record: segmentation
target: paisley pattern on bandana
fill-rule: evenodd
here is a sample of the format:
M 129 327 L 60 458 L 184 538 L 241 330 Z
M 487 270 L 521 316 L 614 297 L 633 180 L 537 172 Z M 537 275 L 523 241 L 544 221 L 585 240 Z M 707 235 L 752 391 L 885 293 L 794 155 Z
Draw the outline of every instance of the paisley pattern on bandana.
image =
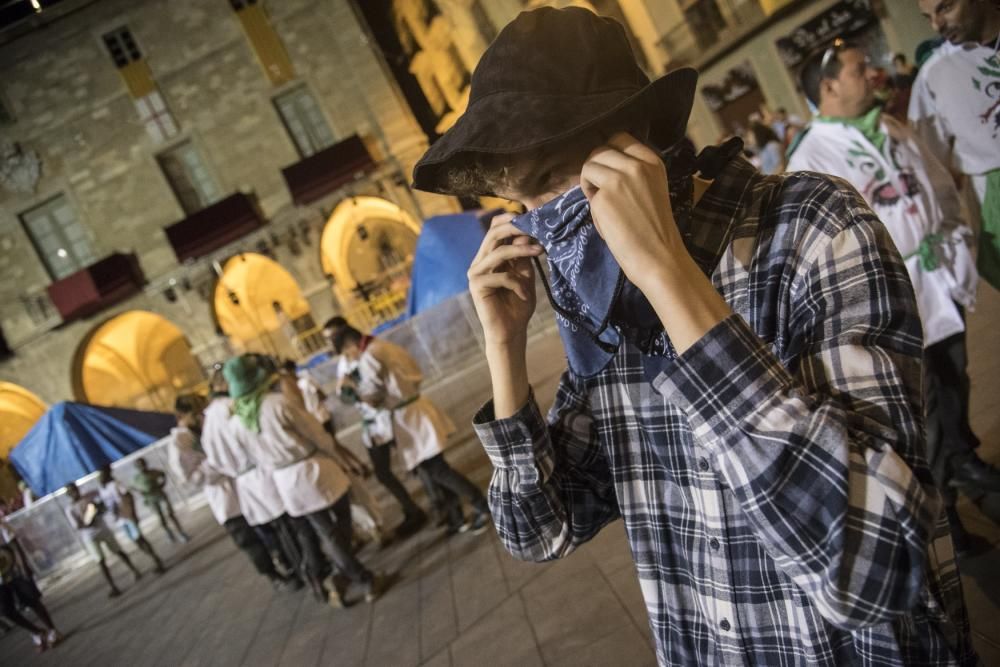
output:
M 511 224 L 536 239 L 546 250 L 549 278 L 547 292 L 556 315 L 570 367 L 577 375 L 588 377 L 600 372 L 609 362 L 622 340 L 626 340 L 648 356 L 660 359 L 673 359 L 676 355 L 657 315 L 643 294 L 628 280 L 594 225 L 589 203 L 581 187 L 577 186 L 541 206 L 515 218 Z M 695 168 L 694 150 L 688 147 L 664 156 L 671 177 L 669 185 L 672 210 L 679 225 L 687 224 L 692 208 L 692 178 Z

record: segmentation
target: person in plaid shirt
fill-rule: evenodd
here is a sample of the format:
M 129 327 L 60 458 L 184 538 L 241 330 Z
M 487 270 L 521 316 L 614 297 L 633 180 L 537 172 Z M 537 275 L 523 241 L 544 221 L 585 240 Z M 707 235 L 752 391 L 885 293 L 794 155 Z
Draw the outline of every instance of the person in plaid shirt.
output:
M 584 10 L 547 8 L 523 13 L 501 32 L 476 66 L 467 111 L 416 165 L 413 184 L 426 191 L 462 195 L 496 194 L 521 201 L 529 213 L 496 218 L 469 270 L 470 290 L 483 326 L 494 397 L 475 417 L 475 428 L 495 468 L 488 495 L 498 535 L 512 555 L 537 562 L 566 556 L 613 520 L 624 519 L 661 664 L 976 665 L 946 518 L 923 455 L 920 322 L 905 266 L 882 224 L 847 182 L 817 174 L 760 175 L 741 157 L 739 140 L 692 155 L 683 139 L 697 76 L 682 68 L 650 84 L 635 63 L 621 26 Z M 529 387 L 526 363 L 526 327 L 535 305 L 535 260 L 546 254 L 546 291 L 557 314 L 569 364 L 547 418 L 543 417 Z

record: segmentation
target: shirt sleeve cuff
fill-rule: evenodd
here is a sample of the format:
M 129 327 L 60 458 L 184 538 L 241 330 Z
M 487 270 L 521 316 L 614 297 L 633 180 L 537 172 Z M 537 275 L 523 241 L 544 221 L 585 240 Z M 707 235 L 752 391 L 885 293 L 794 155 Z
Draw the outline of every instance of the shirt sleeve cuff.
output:
M 541 443 L 547 436 L 547 428 L 545 420 L 540 411 L 532 391 L 529 395 L 528 401 L 512 416 L 504 419 L 496 419 L 492 398 L 473 417 L 473 427 L 494 467 L 499 468 L 512 468 L 522 465 L 534 465 L 534 443 Z
M 672 366 L 657 377 L 653 385 L 659 393 L 686 412 L 696 440 L 715 453 L 727 435 L 759 411 L 768 409 L 772 402 L 787 394 L 795 381 L 769 348 L 739 315 L 734 314 L 719 323 L 680 356 Z

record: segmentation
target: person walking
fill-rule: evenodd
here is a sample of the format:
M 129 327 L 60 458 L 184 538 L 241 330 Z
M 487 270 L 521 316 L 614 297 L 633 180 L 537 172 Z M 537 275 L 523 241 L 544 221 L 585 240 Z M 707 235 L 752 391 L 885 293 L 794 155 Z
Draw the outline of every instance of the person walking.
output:
M 28 631 L 31 635 L 33 645 L 40 653 L 58 644 L 62 639 L 62 635 L 57 629 L 48 610 L 42 601 L 42 594 L 35 582 L 33 573 L 17 540 L 16 531 L 0 516 L 0 618 L 5 618 L 15 625 Z M 42 628 L 24 616 L 21 609 L 31 609 L 41 624 Z
M 277 378 L 248 354 L 228 360 L 222 368 L 233 400 L 233 415 L 230 422 L 235 439 L 257 467 L 271 475 L 276 490 L 301 539 L 308 539 L 308 530 L 312 529 L 326 548 L 340 574 L 362 587 L 365 602 L 373 602 L 386 584 L 385 578 L 372 572 L 359 562 L 352 550 L 353 535 L 348 494 L 350 481 L 340 462 L 332 440 L 319 423 L 296 402 L 285 397 L 277 388 Z M 336 607 L 344 601 L 344 592 L 335 578 L 331 578 L 327 590 L 329 603 Z M 320 570 L 323 563 L 311 562 L 307 569 L 315 576 Z M 303 546 L 304 553 L 310 557 L 311 551 Z
M 101 505 L 97 493 L 81 494 L 75 483 L 69 483 L 63 488 L 70 502 L 64 509 L 65 514 L 71 525 L 78 533 L 88 553 L 97 563 L 109 587 L 108 598 L 120 597 L 121 591 L 114 582 L 104 554 L 104 548 L 116 555 L 132 573 L 136 582 L 141 579 L 142 574 L 133 564 L 116 539 L 114 535 L 105 522 Z
M 138 548 L 150 557 L 154 564 L 154 572 L 161 575 L 166 571 L 162 562 L 151 545 L 142 533 L 139 526 L 134 497 L 127 487 L 113 478 L 110 463 L 101 468 L 98 480 L 99 486 L 98 495 L 107 512 L 114 518 L 130 540 L 134 542 Z
M 367 406 L 370 411 L 391 415 L 393 438 L 407 469 L 420 475 L 426 486 L 440 496 L 451 532 L 469 531 L 477 535 L 488 528 L 490 517 L 488 504 L 482 491 L 448 464 L 444 456 L 449 436 L 456 430 L 451 420 L 419 392 L 423 376 L 415 360 L 402 348 L 386 341 L 362 334 L 356 328 L 346 325 L 338 330 L 333 339 L 334 350 L 349 364 L 355 364 L 354 370 L 339 377 L 338 392 L 356 396 L 358 402 Z M 465 499 L 473 508 L 473 518 L 466 523 L 460 499 Z
M 281 499 L 270 474 L 254 465 L 247 453 L 235 437 L 231 426 L 232 402 L 221 365 L 217 365 L 211 378 L 209 401 L 200 418 L 201 426 L 199 442 L 209 467 L 231 480 L 243 521 L 238 520 L 225 524 L 236 544 L 251 550 L 250 556 L 259 572 L 268 578 L 276 589 L 297 588 L 296 580 L 310 583 L 315 593 L 319 582 L 311 581 L 305 571 L 305 561 Z M 256 548 L 259 543 L 264 545 L 270 555 L 271 567 L 267 566 Z M 284 572 L 275 577 L 270 575 L 276 564 L 283 568 Z M 311 542 L 318 551 L 318 542 Z
M 144 457 L 138 457 L 135 462 L 137 472 L 132 481 L 132 487 L 142 495 L 145 504 L 156 512 L 169 540 L 174 543 L 179 540 L 183 543 L 187 543 L 190 538 L 184 530 L 176 516 L 171 502 L 165 491 L 167 478 L 163 471 L 149 467 Z M 175 527 L 171 530 L 168 520 Z
M 370 460 L 375 478 L 395 498 L 402 508 L 404 518 L 401 524 L 395 528 L 394 534 L 401 537 L 414 534 L 427 523 L 427 515 L 414 500 L 403 483 L 392 470 L 392 451 L 395 446 L 392 416 L 389 411 L 372 408 L 366 404 L 357 402 L 356 396 L 350 395 L 346 400 L 357 407 L 362 417 L 362 439 Z M 336 355 L 334 340 L 338 332 L 349 325 L 343 317 L 336 316 L 324 323 L 323 336 Z M 339 378 L 351 373 L 356 365 L 341 357 L 337 364 L 337 374 Z

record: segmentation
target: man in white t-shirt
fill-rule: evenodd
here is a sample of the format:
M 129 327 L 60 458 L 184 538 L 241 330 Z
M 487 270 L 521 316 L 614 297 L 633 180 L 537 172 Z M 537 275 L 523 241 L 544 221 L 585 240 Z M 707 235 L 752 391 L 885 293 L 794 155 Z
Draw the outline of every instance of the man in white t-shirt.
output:
M 102 515 L 103 510 L 96 493 L 81 494 L 75 483 L 69 483 L 64 487 L 70 503 L 63 509 L 72 527 L 77 530 L 87 551 L 98 564 L 110 588 L 108 597 L 113 598 L 118 596 L 122 593 L 115 583 L 105 560 L 105 556 L 102 546 L 116 555 L 129 569 L 137 582 L 142 576 L 125 553 L 106 524 Z
M 922 67 L 914 84 L 908 114 L 912 125 L 944 164 L 970 177 L 980 205 L 982 218 L 977 265 L 980 275 L 995 288 L 1000 289 L 1000 53 L 1000 5 L 991 0 L 918 0 L 921 11 L 929 20 L 934 30 L 947 40 Z

